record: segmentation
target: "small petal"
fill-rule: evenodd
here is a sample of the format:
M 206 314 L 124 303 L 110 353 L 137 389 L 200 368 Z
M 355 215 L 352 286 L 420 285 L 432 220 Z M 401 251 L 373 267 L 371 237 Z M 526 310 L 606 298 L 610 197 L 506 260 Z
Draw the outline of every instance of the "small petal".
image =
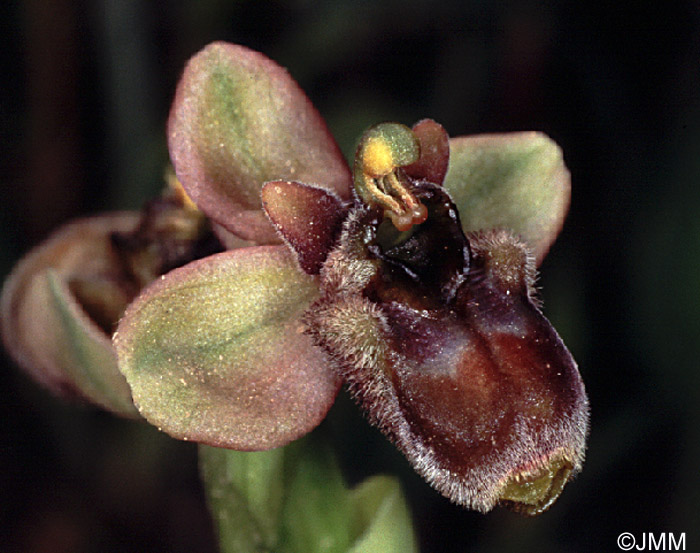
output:
M 448 169 L 450 144 L 448 134 L 440 124 L 431 119 L 424 119 L 415 124 L 412 129 L 420 145 L 420 158 L 412 164 L 405 167 L 406 174 L 416 179 L 425 179 L 436 184 L 442 184 Z
M 260 209 L 260 190 L 264 182 L 279 179 L 295 179 L 325 187 L 347 200 L 350 196 L 351 176 L 348 167 L 321 117 L 300 88 L 284 69 L 263 55 L 238 45 L 217 42 L 210 45 L 191 59 L 178 86 L 168 125 L 170 154 L 178 177 L 189 195 L 208 216 L 242 238 L 263 243 L 279 242 L 278 236 Z
M 332 193 L 324 189 L 292 181 L 276 181 L 267 183 L 262 190 L 262 200 L 265 211 L 274 225 L 292 249 L 297 255 L 301 268 L 309 274 L 318 274 L 323 263 L 338 237 L 346 211 L 341 200 Z
M 117 368 L 116 358 L 109 337 L 109 320 L 116 320 L 130 299 L 117 279 L 120 273 L 119 262 L 111 247 L 110 237 L 113 232 L 128 232 L 138 224 L 139 213 L 118 213 L 74 222 L 62 228 L 23 258 L 6 281 L 2 293 L 2 335 L 5 346 L 17 363 L 52 392 L 62 396 L 83 398 L 117 414 L 130 417 L 137 415 L 125 380 Z
M 197 261 L 169 273 L 151 285 L 129 306 L 114 337 L 120 368 L 129 382 L 136 405 L 147 420 L 174 437 L 238 450 L 261 450 L 283 445 L 310 431 L 321 421 L 333 402 L 340 384 L 326 356 L 313 346 L 298 317 L 318 295 L 316 280 L 298 270 L 290 252 L 283 246 L 261 246 L 230 251 Z
M 458 137 L 450 140 L 450 162 L 444 185 L 452 196 L 458 209 L 465 232 L 502 228 L 510 230 L 521 237 L 531 248 L 539 265 L 560 230 L 569 205 L 570 195 L 570 175 L 564 164 L 561 149 L 546 135 L 536 132 L 515 133 Z

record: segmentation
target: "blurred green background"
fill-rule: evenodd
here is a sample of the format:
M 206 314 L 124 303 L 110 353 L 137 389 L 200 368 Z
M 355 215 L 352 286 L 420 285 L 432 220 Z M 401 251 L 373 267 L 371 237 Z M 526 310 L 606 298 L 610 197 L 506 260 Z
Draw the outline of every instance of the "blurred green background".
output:
M 109 209 L 135 208 L 159 190 L 167 157 L 163 129 L 178 76 L 187 58 L 211 40 L 229 40 L 261 51 L 288 68 L 325 117 L 347 155 L 365 126 L 388 119 L 410 124 L 426 116 L 440 121 L 451 135 L 533 129 L 545 131 L 561 145 L 574 180 L 571 211 L 561 235 L 542 266 L 540 282 L 546 312 L 578 360 L 591 401 L 592 426 L 585 469 L 550 511 L 532 520 L 498 509 L 486 517 L 451 505 L 420 480 L 394 448 L 365 423 L 347 398 L 340 399 L 328 421 L 350 483 L 382 470 L 398 474 L 410 499 L 423 552 L 616 552 L 619 533 L 686 532 L 687 551 L 700 551 L 700 162 L 700 4 L 694 0 L 621 3 L 602 1 L 298 1 L 29 0 L 2 3 L 0 10 L 2 81 L 0 88 L 0 185 L 2 189 L 0 273 L 3 277 L 26 250 L 70 218 Z M 89 408 L 64 405 L 28 380 L 4 355 L 0 375 L 0 537 L 7 552 L 212 552 L 216 549 L 198 480 L 194 445 L 172 441 L 146 425 L 124 422 Z

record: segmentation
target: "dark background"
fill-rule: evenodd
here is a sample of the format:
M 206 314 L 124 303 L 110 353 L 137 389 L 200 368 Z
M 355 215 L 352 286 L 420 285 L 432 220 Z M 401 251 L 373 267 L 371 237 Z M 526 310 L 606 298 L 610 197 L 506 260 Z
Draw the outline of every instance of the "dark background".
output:
M 0 182 L 2 189 L 0 275 L 5 275 L 22 254 L 58 225 L 74 217 L 107 209 L 135 208 L 159 190 L 167 157 L 163 129 L 178 76 L 187 58 L 211 40 L 222 39 L 256 48 L 288 68 L 324 115 L 347 156 L 365 126 L 386 119 L 410 124 L 426 116 L 440 121 L 452 135 L 533 129 L 545 131 L 561 145 L 574 180 L 571 211 L 562 233 L 540 270 L 545 310 L 580 364 L 591 402 L 592 426 L 585 469 L 549 512 L 533 520 L 499 509 L 486 516 L 452 506 L 415 476 L 400 455 L 361 420 L 347 400 L 341 400 L 331 418 L 344 468 L 351 483 L 380 470 L 399 474 L 409 497 L 424 552 L 614 552 L 620 532 L 686 532 L 687 551 L 700 551 L 700 79 L 700 5 L 696 1 L 580 2 L 412 1 L 242 1 L 30 0 L 1 3 Z M 12 552 L 213 552 L 214 542 L 197 477 L 195 447 L 166 438 L 145 425 L 121 421 L 95 410 L 62 404 L 30 381 L 4 355 L 0 383 L 0 549 Z M 348 430 L 335 423 L 349 415 Z

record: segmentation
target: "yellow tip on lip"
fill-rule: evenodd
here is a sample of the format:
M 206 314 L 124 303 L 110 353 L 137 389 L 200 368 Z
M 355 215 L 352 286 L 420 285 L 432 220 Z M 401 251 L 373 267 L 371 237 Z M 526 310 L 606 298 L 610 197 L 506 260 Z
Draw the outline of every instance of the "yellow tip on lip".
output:
M 499 500 L 512 503 L 520 513 L 534 516 L 546 511 L 560 495 L 565 485 L 570 478 L 574 468 L 573 464 L 564 456 L 557 456 L 550 460 L 548 464 L 534 471 L 522 471 L 510 476 L 505 483 L 499 495 Z

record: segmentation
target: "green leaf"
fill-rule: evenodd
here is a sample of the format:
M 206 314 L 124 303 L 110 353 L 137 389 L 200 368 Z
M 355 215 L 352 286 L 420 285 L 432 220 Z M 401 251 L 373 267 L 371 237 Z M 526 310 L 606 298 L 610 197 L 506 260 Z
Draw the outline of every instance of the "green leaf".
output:
M 177 90 L 168 125 L 169 149 L 177 175 L 189 195 L 208 216 L 242 238 L 264 243 L 280 242 L 277 235 L 261 211 L 260 190 L 264 182 L 275 180 L 296 180 L 319 185 L 335 192 L 344 199 L 349 199 L 351 180 L 349 169 L 323 120 L 303 92 L 285 70 L 262 54 L 237 45 L 218 42 L 208 46 L 189 61 Z
M 283 445 L 307 433 L 322 420 L 333 402 L 340 383 L 324 353 L 313 345 L 298 318 L 318 295 L 317 281 L 299 270 L 290 252 L 284 246 L 261 246 L 235 250 L 208 257 L 172 271 L 148 287 L 128 308 L 114 337 L 120 369 L 126 377 L 139 411 L 151 423 L 177 438 L 241 450 L 263 450 Z
M 63 227 L 24 257 L 4 284 L 2 295 L 2 334 L 5 345 L 15 360 L 34 378 L 58 395 L 70 398 L 83 398 L 119 415 L 130 417 L 137 416 L 126 381 L 119 371 L 109 335 L 90 317 L 71 286 L 75 282 L 90 283 L 108 297 L 103 306 L 116 319 L 129 300 L 118 283 L 119 267 L 111 249 L 109 236 L 113 232 L 131 230 L 138 220 L 137 213 L 117 213 L 76 221 Z
M 570 175 L 564 164 L 561 149 L 546 135 L 536 132 L 515 133 L 458 137 L 450 140 L 450 154 L 449 167 L 444 184 L 457 205 L 465 232 L 498 228 L 509 229 L 522 237 L 534 251 L 538 264 L 543 259 L 562 226 L 569 205 L 570 193 Z

